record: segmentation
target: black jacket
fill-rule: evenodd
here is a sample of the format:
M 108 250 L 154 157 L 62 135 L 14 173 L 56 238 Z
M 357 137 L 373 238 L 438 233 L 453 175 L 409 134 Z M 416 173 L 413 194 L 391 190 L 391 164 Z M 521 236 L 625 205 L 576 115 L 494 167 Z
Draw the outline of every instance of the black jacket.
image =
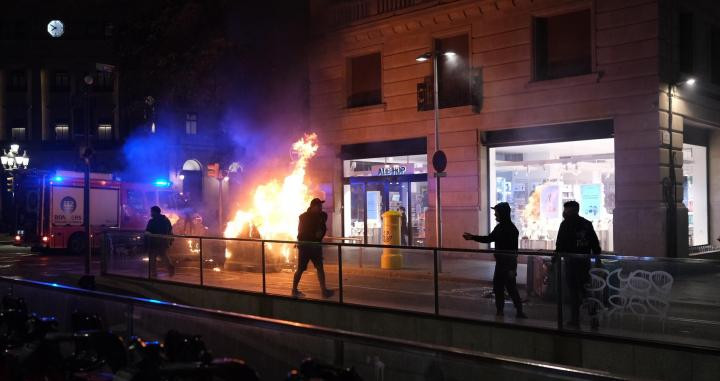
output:
M 153 234 L 157 234 L 168 235 L 172 234 L 172 225 L 169 220 L 166 216 L 161 214 L 156 218 L 151 218 L 148 222 L 146 229 L 146 231 Z
M 323 212 L 316 213 L 308 211 L 299 216 L 298 234 L 297 237 L 298 241 L 311 242 L 321 242 L 327 232 L 326 222 L 328 218 L 327 213 Z
M 488 236 L 473 236 L 473 240 L 483 243 L 488 243 L 495 242 L 495 249 L 505 251 L 518 251 L 518 242 L 519 232 L 511 220 L 509 220 L 499 222 Z M 516 260 L 515 255 L 505 254 L 495 254 L 496 261 L 512 261 Z
M 601 249 L 598 238 L 594 230 L 592 223 L 583 217 L 578 217 L 564 220 L 560 226 L 556 242 L 556 252 L 563 253 L 567 253 L 597 255 L 601 254 Z

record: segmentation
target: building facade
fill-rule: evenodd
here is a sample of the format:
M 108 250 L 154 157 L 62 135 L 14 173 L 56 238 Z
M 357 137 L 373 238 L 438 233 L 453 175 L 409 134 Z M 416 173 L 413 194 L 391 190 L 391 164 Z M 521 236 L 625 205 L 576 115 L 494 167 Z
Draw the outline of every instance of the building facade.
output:
M 447 176 L 440 179 L 443 243 L 445 247 L 474 247 L 462 239 L 463 231 L 485 233 L 494 225 L 490 206 L 501 201 L 510 202 L 521 237 L 521 248 L 553 249 L 564 201 L 578 200 L 582 215 L 594 222 L 604 250 L 639 256 L 685 256 L 696 247 L 712 244 L 720 233 L 719 182 L 712 173 L 720 164 L 720 80 L 720 40 L 717 5 L 710 1 L 580 0 L 382 1 L 313 2 L 311 17 L 316 28 L 309 56 L 310 90 L 310 128 L 320 135 L 323 159 L 314 161 L 312 177 L 332 189 L 325 206 L 333 217 L 333 233 L 371 243 L 380 243 L 383 211 L 405 209 L 407 223 L 403 241 L 413 245 L 435 246 L 435 179 L 430 161 L 434 151 L 433 62 L 418 57 L 435 52 L 438 58 L 439 147 L 448 155 Z

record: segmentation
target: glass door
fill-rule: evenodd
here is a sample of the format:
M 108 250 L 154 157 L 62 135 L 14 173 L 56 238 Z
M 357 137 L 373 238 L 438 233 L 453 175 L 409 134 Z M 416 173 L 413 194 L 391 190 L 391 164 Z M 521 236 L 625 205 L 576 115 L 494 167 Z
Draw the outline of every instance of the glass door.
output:
M 353 184 L 345 184 L 343 193 L 344 197 L 344 214 L 343 218 L 344 236 L 357 239 L 356 243 L 365 243 L 365 214 L 366 210 L 365 193 L 365 183 L 355 183 Z
M 386 184 L 382 182 L 368 182 L 366 185 L 366 190 L 365 194 L 366 198 L 366 207 L 367 213 L 366 217 L 367 235 L 367 244 L 382 244 L 382 213 L 387 210 L 387 193 Z
M 410 182 L 409 215 L 409 225 L 408 238 L 410 246 L 424 246 L 426 239 L 426 214 L 429 207 L 428 192 L 428 185 L 427 181 Z
M 401 245 L 408 246 L 410 241 L 409 236 L 408 212 L 409 208 L 409 182 L 390 182 L 388 185 L 388 194 L 389 210 L 397 211 L 402 213 L 401 220 Z

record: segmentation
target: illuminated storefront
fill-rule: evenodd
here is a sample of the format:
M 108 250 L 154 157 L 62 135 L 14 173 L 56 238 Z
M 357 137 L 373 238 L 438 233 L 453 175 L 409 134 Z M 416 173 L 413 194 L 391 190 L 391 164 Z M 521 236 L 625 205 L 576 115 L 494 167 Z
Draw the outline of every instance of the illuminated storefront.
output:
M 389 210 L 404 211 L 404 220 L 402 238 L 403 245 L 421 246 L 425 244 L 425 230 L 426 212 L 428 208 L 428 195 L 427 174 L 428 168 L 425 138 L 412 140 L 343 146 L 343 236 L 355 238 L 359 242 L 374 244 L 382 244 L 382 213 Z
M 562 221 L 562 207 L 565 201 L 576 200 L 580 205 L 580 214 L 593 223 L 603 250 L 613 251 L 613 211 L 615 207 L 615 175 L 614 142 L 611 121 L 582 123 L 529 130 L 502 131 L 491 137 L 488 151 L 489 195 L 488 199 L 491 206 L 499 202 L 508 202 L 511 206 L 513 220 L 520 232 L 520 248 L 554 250 L 559 225 Z M 491 210 L 487 208 L 491 226 L 495 225 Z M 530 139 L 524 134 L 532 134 Z
M 709 187 L 708 174 L 709 130 L 688 125 L 684 128 L 683 161 L 683 204 L 688 208 L 688 238 L 689 246 L 699 246 L 711 244 L 709 233 L 709 208 L 708 191 Z

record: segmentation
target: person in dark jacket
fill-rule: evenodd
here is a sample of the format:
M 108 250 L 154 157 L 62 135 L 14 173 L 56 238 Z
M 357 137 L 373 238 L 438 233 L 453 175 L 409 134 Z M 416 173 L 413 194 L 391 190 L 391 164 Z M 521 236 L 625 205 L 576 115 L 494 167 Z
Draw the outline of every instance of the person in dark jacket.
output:
M 564 204 L 563 213 L 563 221 L 560 226 L 556 241 L 556 252 L 563 254 L 578 254 L 565 259 L 565 278 L 571 305 L 571 319 L 566 325 L 579 327 L 580 307 L 585 294 L 585 286 L 590 280 L 589 271 L 591 267 L 591 254 L 596 256 L 602 253 L 598 238 L 591 222 L 579 215 L 579 204 L 575 201 L 569 201 Z M 593 328 L 595 328 L 596 320 L 593 315 Z
M 505 202 L 500 202 L 494 208 L 495 218 L 498 223 L 488 236 L 479 236 L 464 232 L 463 237 L 467 240 L 472 240 L 484 243 L 488 243 L 495 242 L 495 249 L 499 251 L 504 251 L 505 253 L 498 252 L 494 254 L 496 261 L 495 269 L 493 279 L 493 288 L 495 296 L 496 310 L 497 316 L 503 316 L 504 312 L 505 290 L 507 289 L 516 309 L 516 315 L 519 319 L 528 317 L 523 312 L 522 305 L 516 283 L 517 269 L 517 254 L 508 252 L 516 252 L 518 249 L 518 240 L 519 232 L 511 220 L 511 209 L 509 204 Z
M 156 262 L 158 258 L 163 261 L 171 278 L 175 273 L 175 267 L 166 254 L 172 239 L 163 237 L 150 236 L 145 238 L 148 251 L 149 267 L 150 276 L 154 278 L 157 277 L 157 264 Z M 172 225 L 170 221 L 165 215 L 161 214 L 161 208 L 154 205 L 151 209 L 151 218 L 148 222 L 146 228 L 146 232 L 153 234 L 164 235 L 172 235 Z
M 317 244 L 309 244 L 306 242 L 322 242 L 327 230 L 326 224 L 328 217 L 326 213 L 322 211 L 322 201 L 315 197 L 311 202 L 307 211 L 299 216 L 298 234 L 297 238 L 299 242 L 305 242 L 298 244 L 298 265 L 297 270 L 294 275 L 292 293 L 293 297 L 301 297 L 305 295 L 297 289 L 303 272 L 307 269 L 308 262 L 312 261 L 316 269 L 323 297 L 328 298 L 334 296 L 334 291 L 327 289 L 325 279 L 325 275 L 323 265 L 323 259 L 322 246 Z
M 408 245 L 409 237 L 408 223 L 406 211 L 404 207 L 400 206 L 398 210 L 401 214 L 401 245 L 405 246 Z

